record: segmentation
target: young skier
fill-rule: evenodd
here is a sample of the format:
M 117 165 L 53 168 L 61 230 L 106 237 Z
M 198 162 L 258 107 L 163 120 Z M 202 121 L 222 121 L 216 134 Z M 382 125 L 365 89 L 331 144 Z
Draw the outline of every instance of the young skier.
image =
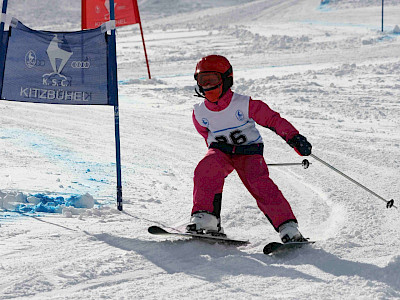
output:
M 299 155 L 306 156 L 311 154 L 311 145 L 304 136 L 299 133 L 294 126 L 260 100 L 253 100 L 248 96 L 240 95 L 231 91 L 233 83 L 233 74 L 232 67 L 225 57 L 217 55 L 211 55 L 202 58 L 197 64 L 194 76 L 198 86 L 198 95 L 204 98 L 204 102 L 195 105 L 192 117 L 196 129 L 204 138 L 208 147 L 208 152 L 195 168 L 194 177 L 193 208 L 190 223 L 187 227 L 187 231 L 203 232 L 215 234 L 223 234 L 220 217 L 222 194 L 224 180 L 232 171 L 236 170 L 242 182 L 256 200 L 259 208 L 269 220 L 284 242 L 305 240 L 299 231 L 296 218 L 293 213 L 290 205 L 274 182 L 270 179 L 268 169 L 263 157 L 263 140 L 255 125 L 256 123 L 270 129 L 283 138 Z

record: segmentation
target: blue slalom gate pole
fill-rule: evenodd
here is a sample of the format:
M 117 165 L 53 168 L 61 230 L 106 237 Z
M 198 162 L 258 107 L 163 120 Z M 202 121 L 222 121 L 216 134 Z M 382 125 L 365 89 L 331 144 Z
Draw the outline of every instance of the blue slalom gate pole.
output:
M 5 62 L 5 53 L 2 53 L 3 47 L 3 40 L 5 24 L 6 20 L 4 18 L 3 22 L 0 22 L 0 62 L 1 70 L 3 71 L 3 69 Z M 2 7 L 2 14 L 4 14 L 5 15 L 7 10 L 8 0 L 3 0 Z M 4 81 L 3 80 L 3 72 L 1 72 L 0 77 L 0 82 Z M 1 97 L 3 87 L 2 86 L 0 83 L 0 95 Z
M 384 29 L 384 0 L 382 0 L 382 25 L 381 30 L 383 33 Z
M 2 20 L 4 21 L 0 23 L 0 34 L 1 32 L 0 41 L 0 45 L 2 45 L 3 41 L 3 39 L 5 23 L 6 20 Z M 2 7 L 2 14 L 4 14 L 5 15 L 7 10 L 8 0 L 3 0 Z M 1 65 L 3 65 L 3 63 L 5 62 L 1 61 Z M 0 56 L 3 57 L 3 55 Z
M 2 14 L 6 14 L 8 2 L 8 0 L 3 0 L 2 7 Z M 4 22 L 1 22 L 0 29 L 3 34 L 4 28 L 5 19 Z M 1 43 L 2 41 L 2 35 L 1 37 Z
M 113 86 L 111 90 L 111 96 L 114 101 L 114 108 L 115 130 L 116 154 L 117 187 L 117 208 L 120 212 L 123 210 L 122 199 L 122 187 L 121 170 L 120 147 L 120 141 L 119 118 L 118 90 L 117 69 L 113 67 L 110 75 Z M 116 50 L 116 40 L 115 29 L 111 29 L 110 50 L 110 58 L 112 67 L 117 65 Z M 115 20 L 114 0 L 110 0 L 110 20 Z

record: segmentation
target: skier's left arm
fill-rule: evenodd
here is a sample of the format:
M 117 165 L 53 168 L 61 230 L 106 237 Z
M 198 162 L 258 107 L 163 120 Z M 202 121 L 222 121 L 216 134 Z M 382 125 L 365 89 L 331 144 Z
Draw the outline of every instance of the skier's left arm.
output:
M 307 156 L 311 154 L 311 150 L 312 146 L 303 135 L 299 134 L 299 132 L 290 122 L 285 119 L 281 117 L 279 113 L 274 111 L 265 103 L 263 101 L 250 99 L 249 106 L 249 117 L 254 120 L 257 124 L 270 129 L 283 138 L 290 146 L 294 148 L 297 153 L 302 156 Z

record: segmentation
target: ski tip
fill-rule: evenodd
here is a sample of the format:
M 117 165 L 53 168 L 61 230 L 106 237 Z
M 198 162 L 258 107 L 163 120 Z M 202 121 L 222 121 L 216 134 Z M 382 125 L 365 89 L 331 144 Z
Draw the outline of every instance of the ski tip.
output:
M 288 250 L 291 249 L 301 248 L 302 246 L 307 245 L 313 244 L 316 242 L 314 241 L 305 241 L 303 242 L 292 242 L 284 243 L 276 242 L 272 242 L 266 245 L 263 249 L 263 253 L 267 255 L 271 255 L 280 253 Z
M 267 255 L 271 254 L 278 248 L 282 245 L 284 244 L 277 242 L 272 242 L 268 244 L 263 248 L 263 253 Z
M 151 226 L 148 228 L 148 232 L 151 234 L 170 234 L 167 231 L 162 228 L 158 226 Z

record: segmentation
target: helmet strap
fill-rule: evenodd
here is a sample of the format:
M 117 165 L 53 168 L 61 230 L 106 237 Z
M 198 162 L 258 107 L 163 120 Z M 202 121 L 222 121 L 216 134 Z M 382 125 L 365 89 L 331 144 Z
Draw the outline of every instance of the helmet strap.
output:
M 233 69 L 232 71 L 232 66 L 224 73 L 223 73 L 221 77 L 224 79 L 227 78 L 231 73 L 232 75 Z
M 199 93 L 202 92 L 202 88 L 198 86 L 200 90 L 200 92 L 198 91 L 196 87 L 195 88 L 196 95 L 193 96 L 204 98 L 206 97 L 202 94 Z

